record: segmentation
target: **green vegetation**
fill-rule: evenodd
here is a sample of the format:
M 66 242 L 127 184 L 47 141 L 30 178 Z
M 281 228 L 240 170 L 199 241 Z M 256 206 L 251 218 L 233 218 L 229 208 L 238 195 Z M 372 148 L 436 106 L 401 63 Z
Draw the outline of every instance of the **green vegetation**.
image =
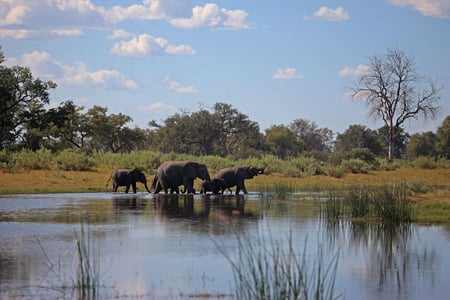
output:
M 268 240 L 261 233 L 257 237 L 237 236 L 238 243 L 237 258 L 224 250 L 216 243 L 218 248 L 226 258 L 230 264 L 233 272 L 235 284 L 235 299 L 338 299 L 334 288 L 339 255 L 334 256 L 328 264 L 324 263 L 320 245 L 318 254 L 314 255 L 315 259 L 313 262 L 307 258 L 307 241 L 305 240 L 303 252 L 296 248 L 293 242 L 292 234 L 288 235 L 286 241 L 281 242 L 272 238 Z
M 385 223 L 394 223 L 411 222 L 416 220 L 414 215 L 413 206 L 410 200 L 411 192 L 405 183 L 398 183 L 396 184 L 384 185 L 380 187 L 360 186 L 356 187 L 352 187 L 341 196 L 337 196 L 333 194 L 330 195 L 326 203 L 325 213 L 327 218 L 334 219 L 345 217 L 352 219 L 379 220 Z

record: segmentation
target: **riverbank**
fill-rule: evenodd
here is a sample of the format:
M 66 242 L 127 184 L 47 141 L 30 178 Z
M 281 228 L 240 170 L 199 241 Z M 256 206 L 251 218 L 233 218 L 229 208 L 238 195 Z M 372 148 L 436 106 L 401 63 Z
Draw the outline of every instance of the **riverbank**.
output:
M 267 186 L 272 184 L 281 183 L 288 184 L 298 190 L 327 190 L 344 189 L 350 186 L 358 185 L 373 186 L 403 182 L 407 183 L 411 188 L 411 200 L 417 208 L 419 222 L 443 223 L 450 223 L 450 169 L 422 169 L 407 167 L 389 171 L 371 171 L 366 174 L 347 174 L 342 179 L 328 176 L 310 176 L 302 178 L 287 177 L 279 174 L 261 175 L 246 181 L 248 191 L 257 191 L 261 185 Z M 112 170 L 106 166 L 102 166 L 89 171 L 34 170 L 20 170 L 12 172 L 6 172 L 0 169 L 0 194 L 61 193 L 110 192 L 112 187 L 110 182 L 106 185 Z M 146 174 L 150 185 L 154 174 Z M 145 192 L 144 187 L 138 183 L 138 191 Z M 198 186 L 199 179 L 195 182 Z

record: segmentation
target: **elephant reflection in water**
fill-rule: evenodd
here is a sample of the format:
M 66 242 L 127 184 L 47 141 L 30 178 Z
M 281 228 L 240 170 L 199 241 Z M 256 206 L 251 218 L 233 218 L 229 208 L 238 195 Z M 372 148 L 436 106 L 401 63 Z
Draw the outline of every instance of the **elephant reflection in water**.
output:
M 113 205 L 114 209 L 118 211 L 127 210 L 144 210 L 148 201 L 145 199 L 140 199 L 139 200 L 137 196 L 132 196 L 130 197 L 113 197 Z
M 235 195 L 233 196 L 229 195 L 225 196 L 221 195 L 220 196 L 212 195 L 206 195 L 205 198 L 209 200 L 211 204 L 211 211 L 214 215 L 218 219 L 222 221 L 237 217 L 242 218 L 253 218 L 253 213 L 245 212 L 245 199 L 243 195 Z
M 194 216 L 194 195 L 190 194 L 180 196 L 176 194 L 157 194 L 154 201 L 154 206 L 155 210 L 159 215 L 164 216 L 184 218 L 190 218 Z M 182 205 L 180 202 L 182 199 Z

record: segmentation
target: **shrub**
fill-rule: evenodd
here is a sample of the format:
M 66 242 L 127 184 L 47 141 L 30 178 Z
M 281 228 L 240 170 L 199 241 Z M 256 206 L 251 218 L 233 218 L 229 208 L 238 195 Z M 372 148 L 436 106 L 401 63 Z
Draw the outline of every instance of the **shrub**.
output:
M 366 173 L 370 170 L 370 166 L 365 162 L 359 159 L 349 159 L 347 160 L 343 160 L 341 164 L 341 165 L 347 173 L 348 172 L 357 174 L 362 173 Z
M 67 149 L 60 152 L 55 158 L 57 166 L 59 169 L 67 171 L 83 171 L 92 170 L 90 169 L 96 165 L 89 157 L 84 154 L 71 149 Z
M 345 175 L 345 171 L 343 167 L 341 166 L 327 166 L 325 169 L 325 174 L 332 177 L 339 178 L 343 178 Z
M 423 169 L 435 169 L 437 166 L 436 162 L 431 158 L 429 157 L 423 156 L 419 156 L 415 161 L 413 164 L 415 167 Z
M 46 169 L 50 169 L 52 165 L 53 155 L 50 150 L 46 149 L 41 149 L 35 152 L 27 149 L 24 149 L 18 152 L 13 152 L 10 157 L 8 164 L 8 168 L 13 169 L 26 169 L 35 170 Z

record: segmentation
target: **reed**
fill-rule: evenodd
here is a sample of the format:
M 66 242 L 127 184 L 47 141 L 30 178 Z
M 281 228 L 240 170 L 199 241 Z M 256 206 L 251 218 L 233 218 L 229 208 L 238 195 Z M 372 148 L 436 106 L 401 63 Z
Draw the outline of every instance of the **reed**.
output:
M 235 299 L 333 299 L 337 298 L 334 288 L 338 262 L 339 258 L 337 254 L 331 259 L 328 265 L 325 264 L 321 249 L 312 266 L 311 260 L 307 259 L 306 239 L 303 252 L 296 250 L 293 242 L 292 233 L 288 234 L 287 241 L 281 242 L 272 238 L 266 239 L 260 233 L 257 237 L 237 236 L 238 248 L 238 258 L 236 259 L 219 246 L 218 247 L 230 264 L 233 272 L 235 285 Z
M 76 291 L 77 289 L 79 299 L 98 299 L 100 283 L 99 264 L 99 257 L 98 252 L 95 254 L 90 238 L 90 232 L 86 233 L 82 223 L 79 233 L 75 230 L 74 232 L 76 240 L 78 264 L 77 269 L 77 274 Z
M 343 217 L 347 214 L 351 219 L 374 219 L 379 220 L 385 223 L 393 223 L 412 222 L 416 220 L 410 198 L 411 193 L 406 183 L 396 183 L 388 185 L 383 185 L 380 187 L 358 186 L 352 186 L 340 200 L 334 195 L 330 195 L 326 202 L 326 215 L 327 219 L 335 219 Z

